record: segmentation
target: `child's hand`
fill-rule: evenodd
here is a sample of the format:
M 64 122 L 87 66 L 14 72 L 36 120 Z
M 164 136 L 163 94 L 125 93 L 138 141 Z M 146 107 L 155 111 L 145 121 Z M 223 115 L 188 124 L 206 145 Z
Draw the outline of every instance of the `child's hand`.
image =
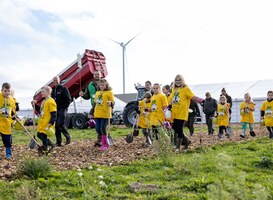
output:
M 111 101 L 107 101 L 107 105 L 110 107 L 112 104 L 112 102 Z
M 79 97 L 80 95 L 82 97 L 84 94 L 83 90 L 82 92 L 81 90 L 79 93 Z

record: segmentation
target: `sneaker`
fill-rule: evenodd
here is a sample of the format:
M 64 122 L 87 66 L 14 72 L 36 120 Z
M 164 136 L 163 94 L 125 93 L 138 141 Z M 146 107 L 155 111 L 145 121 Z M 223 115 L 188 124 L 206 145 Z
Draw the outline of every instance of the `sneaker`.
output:
M 245 138 L 245 135 L 240 134 L 241 139 L 242 138 Z
M 273 139 L 273 133 L 270 133 L 269 138 L 272 139 Z
M 222 139 L 222 135 L 220 134 L 219 133 L 217 139 L 220 140 Z
M 227 133 L 224 135 L 228 138 L 230 138 L 230 134 L 228 133 Z

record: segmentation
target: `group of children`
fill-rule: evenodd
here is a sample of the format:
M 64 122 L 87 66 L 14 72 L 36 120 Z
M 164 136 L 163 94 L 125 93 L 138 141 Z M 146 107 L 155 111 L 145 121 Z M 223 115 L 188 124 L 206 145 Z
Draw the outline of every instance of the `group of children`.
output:
M 201 103 L 205 100 L 196 96 L 186 84 L 182 75 L 176 75 L 172 87 L 166 84 L 162 89 L 159 83 L 153 84 L 151 90 L 147 90 L 142 101 L 138 102 L 136 109 L 139 115 L 138 124 L 146 138 L 147 146 L 151 145 L 152 136 L 158 140 L 158 128 L 166 122 L 170 124 L 176 136 L 175 141 L 175 150 L 179 150 L 182 143 L 185 149 L 192 143 L 183 131 L 183 127 L 188 120 L 190 103 L 193 102 Z M 95 95 L 94 101 L 94 105 L 90 112 L 96 122 L 96 133 L 101 136 L 101 144 L 98 150 L 106 151 L 109 147 L 106 128 L 109 123 L 114 105 L 114 96 L 111 88 L 106 79 L 100 79 L 98 85 L 98 90 Z M 6 151 L 6 158 L 12 158 L 12 153 L 11 125 L 16 115 L 16 101 L 11 95 L 11 87 L 9 83 L 3 83 L 0 95 L 0 132 Z M 32 101 L 32 104 L 39 113 L 39 118 L 37 130 L 37 136 L 42 142 L 44 151 L 47 151 L 49 146 L 53 147 L 55 145 L 47 138 L 47 130 L 54 125 L 56 118 L 56 114 L 57 110 L 55 101 L 51 96 L 52 89 L 48 86 L 44 86 L 41 93 L 44 99 L 41 105 L 37 105 L 35 101 Z M 251 99 L 249 93 L 246 93 L 243 101 L 240 106 L 240 110 L 242 126 L 242 130 L 241 137 L 246 137 L 246 133 L 247 125 L 249 125 L 250 133 L 254 137 L 254 118 L 255 104 Z M 227 128 L 229 125 L 229 106 L 224 95 L 221 95 L 217 108 L 216 116 L 218 120 L 219 131 L 218 138 L 221 138 L 225 130 L 227 137 L 230 137 L 230 133 L 228 133 Z M 273 91 L 268 91 L 266 100 L 262 103 L 261 109 L 261 118 L 269 132 L 269 137 L 273 139 Z
M 245 138 L 246 134 L 247 126 L 249 126 L 249 130 L 250 130 L 249 134 L 254 137 L 256 134 L 254 131 L 254 127 L 255 117 L 254 119 L 255 104 L 252 99 L 249 93 L 244 94 L 244 100 L 241 102 L 240 107 L 240 117 L 241 115 L 240 121 L 242 125 L 242 131 L 240 135 L 240 137 Z M 215 118 L 217 122 L 217 124 L 219 128 L 218 139 L 220 140 L 225 131 L 227 137 L 230 138 L 231 134 L 228 130 L 228 128 L 230 124 L 230 114 L 229 110 L 230 106 L 225 96 L 221 94 L 219 101 L 217 105 L 217 110 L 215 114 Z M 273 108 L 273 91 L 271 90 L 267 92 L 267 98 L 262 104 L 260 108 L 261 117 L 260 121 L 265 125 L 269 133 L 269 138 L 273 139 L 273 112 L 272 114 Z

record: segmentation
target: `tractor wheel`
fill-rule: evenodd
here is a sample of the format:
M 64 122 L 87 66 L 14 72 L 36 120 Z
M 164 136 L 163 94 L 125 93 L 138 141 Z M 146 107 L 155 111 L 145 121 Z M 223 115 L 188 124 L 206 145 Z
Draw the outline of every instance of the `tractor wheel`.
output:
M 87 128 L 87 116 L 85 114 L 79 113 L 77 115 L 76 113 L 72 119 L 72 123 L 73 127 L 79 129 L 83 129 Z
M 128 127 L 132 127 L 136 119 L 137 113 L 135 110 L 135 106 L 133 103 L 128 105 L 124 108 L 123 114 L 123 118 L 124 124 Z

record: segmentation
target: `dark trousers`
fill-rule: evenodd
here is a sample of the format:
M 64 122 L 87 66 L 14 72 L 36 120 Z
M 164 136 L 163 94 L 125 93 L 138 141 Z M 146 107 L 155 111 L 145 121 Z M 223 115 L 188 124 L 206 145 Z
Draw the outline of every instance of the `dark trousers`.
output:
M 153 125 L 152 128 L 152 135 L 153 133 L 152 137 L 155 137 L 156 140 L 158 140 L 158 128 L 160 127 L 156 126 Z
M 270 134 L 273 134 L 273 127 L 267 126 L 266 127 Z
M 183 120 L 178 119 L 174 119 L 173 121 L 173 125 L 172 127 L 174 131 L 178 138 L 182 138 L 182 140 L 185 136 L 183 132 L 183 126 L 185 121 Z
M 12 136 L 10 135 L 8 135 L 0 133 L 2 138 L 2 141 L 5 147 L 8 148 L 12 147 Z
M 42 142 L 44 148 L 47 149 L 48 145 L 52 146 L 53 144 L 51 140 L 49 139 L 48 138 L 46 134 L 38 132 L 37 135 L 37 136 Z
M 224 131 L 226 132 L 226 126 L 219 126 L 219 134 L 222 135 L 223 135 Z
M 65 137 L 67 142 L 70 142 L 71 138 L 70 134 L 69 134 L 67 129 L 65 125 L 65 121 L 67 112 L 67 109 L 62 109 L 57 111 L 57 118 L 55 127 L 56 129 L 55 133 L 56 137 L 56 142 L 57 144 L 61 144 L 62 142 L 62 135 L 61 135 L 62 133 Z
M 214 131 L 213 127 L 212 118 L 215 116 L 212 114 L 205 114 L 206 122 L 208 129 L 208 133 L 213 133 Z
M 108 120 L 109 119 L 103 118 L 97 118 L 95 119 L 96 123 L 96 131 L 98 135 L 98 139 L 101 138 L 101 135 L 106 135 L 106 128 Z
M 186 122 L 185 123 L 186 126 L 189 130 L 191 136 L 194 132 L 194 123 L 195 117 L 194 116 L 189 116 L 188 119 L 188 121 Z

